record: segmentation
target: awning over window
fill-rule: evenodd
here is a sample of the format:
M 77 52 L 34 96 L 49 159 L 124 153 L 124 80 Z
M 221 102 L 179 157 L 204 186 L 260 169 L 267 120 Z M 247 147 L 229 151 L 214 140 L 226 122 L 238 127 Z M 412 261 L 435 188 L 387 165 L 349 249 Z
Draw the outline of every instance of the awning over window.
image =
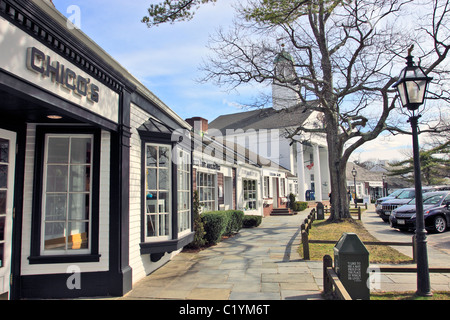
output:
M 169 126 L 154 118 L 149 118 L 146 122 L 139 127 L 138 130 L 141 133 L 145 132 L 154 133 L 159 133 L 171 135 L 175 130 Z

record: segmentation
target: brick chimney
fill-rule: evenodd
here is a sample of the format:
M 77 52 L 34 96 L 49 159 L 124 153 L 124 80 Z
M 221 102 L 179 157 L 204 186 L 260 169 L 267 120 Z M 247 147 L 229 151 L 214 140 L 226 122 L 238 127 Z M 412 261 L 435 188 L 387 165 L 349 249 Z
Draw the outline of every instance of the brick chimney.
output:
M 185 121 L 195 129 L 199 127 L 201 132 L 205 133 L 208 131 L 209 121 L 206 119 L 199 117 L 193 117 L 185 120 Z

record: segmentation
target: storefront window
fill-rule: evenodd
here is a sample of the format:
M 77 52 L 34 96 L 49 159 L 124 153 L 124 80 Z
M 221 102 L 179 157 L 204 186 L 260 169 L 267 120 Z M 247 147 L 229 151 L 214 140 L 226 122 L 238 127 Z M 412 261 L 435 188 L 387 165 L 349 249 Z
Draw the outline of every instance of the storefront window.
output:
M 5 235 L 6 218 L 7 198 L 7 187 L 8 189 L 7 181 L 9 162 L 9 140 L 0 139 L 0 268 L 2 268 L 4 263 L 4 259 Z
M 42 236 L 44 254 L 56 254 L 89 251 L 90 245 L 90 235 L 92 204 L 92 175 L 93 135 L 47 135 L 46 139 L 42 212 L 43 212 Z
M 270 177 L 264 177 L 264 198 L 270 198 L 270 188 L 269 190 Z
M 243 182 L 244 202 L 244 209 L 249 210 L 253 210 L 257 208 L 257 181 L 255 180 L 248 180 L 244 179 Z
M 286 191 L 285 186 L 286 188 L 285 182 L 285 178 L 280 178 L 280 195 L 281 197 L 285 197 L 286 195 Z
M 216 196 L 215 186 L 216 186 L 216 174 L 211 174 L 200 172 L 198 172 L 197 181 L 197 187 L 199 195 L 200 202 L 203 207 L 203 212 L 213 211 L 215 210 Z
M 165 237 L 170 237 L 171 215 L 171 194 L 170 190 L 171 186 L 171 147 L 167 145 L 146 144 L 146 202 L 146 220 L 146 238 Z
M 190 208 L 191 204 L 191 167 L 190 162 L 191 154 L 183 150 L 179 150 L 178 155 L 179 159 L 177 164 L 178 170 L 178 232 L 180 233 L 191 229 L 191 212 Z

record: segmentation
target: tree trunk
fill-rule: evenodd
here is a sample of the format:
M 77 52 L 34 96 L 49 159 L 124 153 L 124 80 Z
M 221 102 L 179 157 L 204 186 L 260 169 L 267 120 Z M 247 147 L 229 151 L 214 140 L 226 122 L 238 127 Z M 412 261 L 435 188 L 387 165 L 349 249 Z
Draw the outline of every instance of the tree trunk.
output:
M 328 122 L 327 125 L 327 136 L 329 152 L 329 165 L 331 185 L 331 197 L 330 201 L 331 205 L 331 214 L 329 220 L 335 222 L 341 221 L 346 218 L 350 218 L 349 208 L 349 204 L 347 192 L 346 169 L 347 159 L 343 159 L 343 145 L 341 141 L 339 141 L 339 137 L 336 126 Z M 334 134 L 329 131 L 335 130 Z

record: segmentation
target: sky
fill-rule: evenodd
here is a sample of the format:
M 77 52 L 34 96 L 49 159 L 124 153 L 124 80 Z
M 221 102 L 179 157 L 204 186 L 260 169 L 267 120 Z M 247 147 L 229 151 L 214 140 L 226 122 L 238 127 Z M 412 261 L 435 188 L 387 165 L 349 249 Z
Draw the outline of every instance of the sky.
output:
M 52 0 L 59 11 L 81 27 L 82 31 L 93 40 L 140 81 L 161 100 L 184 119 L 199 116 L 212 121 L 221 115 L 235 113 L 244 111 L 238 106 L 254 100 L 259 94 L 259 89 L 248 86 L 232 92 L 227 92 L 223 89 L 212 84 L 202 84 L 197 81 L 202 75 L 199 68 L 210 52 L 207 46 L 209 37 L 215 33 L 218 28 L 230 26 L 235 12 L 232 6 L 237 0 L 223 0 L 216 3 L 203 5 L 197 12 L 193 20 L 149 28 L 140 22 L 150 4 L 162 2 L 158 0 L 136 0 L 132 1 L 106 0 Z M 371 159 L 390 160 L 406 158 L 401 150 L 412 149 L 411 136 L 397 136 L 395 137 L 381 137 L 374 141 L 366 144 L 354 153 L 351 160 L 365 161 Z M 74 4 L 79 13 L 74 10 Z
M 121 1 L 117 0 L 52 0 L 59 11 L 68 17 L 75 17 L 70 5 L 77 5 L 80 9 L 80 21 L 81 30 L 97 43 L 167 105 L 184 119 L 196 116 L 201 116 L 211 121 L 223 114 L 235 113 L 242 111 L 234 105 L 247 101 L 249 92 L 248 88 L 242 92 L 227 93 L 223 89 L 210 84 L 200 84 L 198 80 L 202 75 L 199 68 L 208 53 L 207 45 L 209 37 L 220 27 L 230 25 L 233 17 L 234 11 L 230 4 L 233 0 L 220 1 L 216 4 L 208 4 L 201 7 L 192 21 L 163 25 L 151 28 L 140 22 L 150 4 L 160 2 L 148 0 Z

